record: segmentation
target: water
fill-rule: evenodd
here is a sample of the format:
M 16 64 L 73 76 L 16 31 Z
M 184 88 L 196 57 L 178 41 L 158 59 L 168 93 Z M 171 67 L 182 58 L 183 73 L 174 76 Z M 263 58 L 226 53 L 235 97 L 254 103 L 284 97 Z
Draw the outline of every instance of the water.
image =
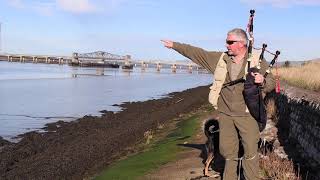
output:
M 86 68 L 72 67 L 65 65 L 20 63 L 0 61 L 0 135 L 6 139 L 11 139 L 17 135 L 26 132 L 43 128 L 46 123 L 53 122 L 60 120 L 70 121 L 85 115 L 100 115 L 99 111 L 103 110 L 120 111 L 119 107 L 112 105 L 130 101 L 141 101 L 160 98 L 171 92 L 180 91 L 190 88 L 202 85 L 208 85 L 212 80 L 212 75 L 195 72 L 191 74 L 184 70 L 178 70 L 176 74 L 171 73 L 170 69 L 162 70 L 158 74 L 154 68 L 141 72 L 141 68 L 136 68 L 132 71 L 126 72 L 121 69 L 106 69 Z M 105 76 L 88 76 L 102 73 L 103 72 Z M 83 74 L 74 78 L 71 74 Z

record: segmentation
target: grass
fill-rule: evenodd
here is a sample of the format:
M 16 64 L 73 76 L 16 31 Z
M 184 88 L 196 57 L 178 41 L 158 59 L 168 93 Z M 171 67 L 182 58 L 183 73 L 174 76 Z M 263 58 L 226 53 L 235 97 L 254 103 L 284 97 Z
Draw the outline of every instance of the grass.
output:
M 264 177 L 264 178 L 261 179 L 270 180 L 300 180 L 302 179 L 298 172 L 295 171 L 294 165 L 292 161 L 286 159 L 282 159 L 277 155 L 274 153 L 267 153 L 267 155 L 259 159 L 260 164 L 260 168 L 262 169 Z
M 187 141 L 190 140 L 200 126 L 198 121 L 198 115 L 193 115 L 193 116 L 181 121 L 177 123 L 176 127 L 173 132 L 169 134 L 164 138 L 152 141 L 148 146 L 147 150 L 138 154 L 128 157 L 127 159 L 121 160 L 117 162 L 107 169 L 99 176 L 95 178 L 96 180 L 117 179 L 136 179 L 157 168 L 164 164 L 175 160 L 178 152 L 182 151 L 182 148 L 177 144 L 182 144 Z
M 283 159 L 280 157 L 274 152 L 267 152 L 265 156 L 260 157 L 259 162 L 259 163 L 263 178 L 260 179 L 265 180 L 300 180 L 302 179 L 300 174 L 295 169 L 294 163 L 291 161 L 287 159 Z M 273 99 L 269 99 L 267 103 L 266 108 L 268 116 L 268 118 L 272 119 L 273 122 L 277 124 L 278 123 L 278 119 L 276 115 L 276 111 L 275 100 Z
M 198 118 L 204 114 L 206 110 L 205 110 L 187 118 L 178 121 L 174 128 L 164 127 L 161 128 L 163 132 L 155 132 L 149 131 L 145 133 L 146 146 L 144 151 L 117 162 L 110 166 L 97 177 L 94 179 L 99 180 L 115 179 L 122 180 L 137 179 L 167 163 L 176 160 L 178 153 L 184 150 L 177 144 L 183 144 L 187 141 L 190 141 L 200 127 L 200 124 Z M 302 179 L 298 172 L 296 172 L 293 161 L 282 159 L 274 153 L 271 152 L 259 159 L 261 171 L 264 178 L 264 180 L 300 180 Z M 274 116 L 275 112 L 274 101 L 269 101 L 267 108 L 272 119 L 277 119 Z M 165 136 L 158 134 L 165 133 Z
M 278 69 L 278 72 L 280 76 L 280 79 L 285 81 L 291 85 L 306 89 L 307 89 L 315 91 L 320 92 L 320 70 L 319 72 L 320 67 L 320 63 L 318 62 L 312 62 L 308 63 L 303 64 L 305 65 L 300 66 L 282 67 Z M 273 74 L 275 74 L 275 69 L 273 69 Z

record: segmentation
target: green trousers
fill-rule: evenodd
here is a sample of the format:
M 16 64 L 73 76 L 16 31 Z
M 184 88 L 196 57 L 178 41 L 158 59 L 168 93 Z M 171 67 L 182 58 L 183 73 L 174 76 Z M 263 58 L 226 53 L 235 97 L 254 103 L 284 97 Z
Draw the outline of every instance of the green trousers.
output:
M 233 117 L 220 113 L 218 123 L 219 121 L 220 136 L 219 143 L 220 152 L 222 156 L 226 159 L 225 169 L 223 175 L 223 180 L 237 180 L 237 173 L 239 158 L 238 159 L 239 144 L 239 140 L 238 131 L 241 138 L 244 150 L 244 155 L 241 161 L 243 167 L 244 173 L 246 180 L 255 180 L 259 179 L 259 158 L 257 150 L 258 150 L 259 133 L 258 124 L 251 116 L 247 117 Z

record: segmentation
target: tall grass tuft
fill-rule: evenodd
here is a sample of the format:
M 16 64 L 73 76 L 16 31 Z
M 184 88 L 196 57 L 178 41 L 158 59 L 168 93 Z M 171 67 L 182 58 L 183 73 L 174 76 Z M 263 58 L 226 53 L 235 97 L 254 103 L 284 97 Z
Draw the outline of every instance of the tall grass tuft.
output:
M 274 153 L 273 152 L 271 153 L 267 153 L 267 155 L 261 158 L 260 159 L 260 168 L 262 169 L 263 173 L 263 180 L 302 180 L 301 175 L 300 177 L 300 172 L 296 172 L 294 165 L 292 161 L 286 159 L 282 159 Z
M 285 81 L 291 85 L 315 91 L 320 92 L 320 70 L 319 72 L 320 66 L 320 62 L 311 62 L 307 63 L 304 63 L 304 65 L 300 66 L 282 67 L 278 69 L 278 72 L 280 76 L 280 80 L 284 80 Z M 273 69 L 273 74 L 275 74 L 275 69 Z

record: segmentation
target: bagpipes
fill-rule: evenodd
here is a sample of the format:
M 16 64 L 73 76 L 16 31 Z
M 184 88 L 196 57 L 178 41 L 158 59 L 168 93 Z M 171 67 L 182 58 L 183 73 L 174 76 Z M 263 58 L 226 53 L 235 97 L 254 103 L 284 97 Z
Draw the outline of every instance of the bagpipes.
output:
M 250 10 L 250 14 L 249 21 L 247 28 L 250 37 L 249 40 L 248 53 L 249 57 L 248 62 L 248 67 L 246 77 L 244 81 L 244 89 L 243 93 L 245 102 L 250 113 L 253 117 L 258 123 L 260 132 L 265 128 L 267 120 L 267 116 L 266 109 L 263 96 L 262 93 L 262 86 L 259 84 L 257 84 L 253 81 L 255 81 L 255 77 L 250 74 L 253 73 L 259 73 L 260 69 L 260 65 L 264 58 L 264 53 L 267 52 L 273 55 L 274 55 L 274 57 L 270 63 L 269 66 L 264 75 L 265 79 L 271 71 L 272 68 L 277 60 L 278 56 L 280 55 L 280 51 L 276 51 L 276 53 L 274 54 L 266 50 L 267 44 L 263 44 L 261 49 L 256 48 L 254 49 L 261 50 L 262 50 L 260 55 L 259 58 L 259 62 L 258 66 L 254 67 L 250 67 L 252 52 L 254 40 L 253 35 L 253 22 L 255 10 Z M 279 90 L 279 86 L 278 79 L 277 80 L 277 89 L 275 90 Z

